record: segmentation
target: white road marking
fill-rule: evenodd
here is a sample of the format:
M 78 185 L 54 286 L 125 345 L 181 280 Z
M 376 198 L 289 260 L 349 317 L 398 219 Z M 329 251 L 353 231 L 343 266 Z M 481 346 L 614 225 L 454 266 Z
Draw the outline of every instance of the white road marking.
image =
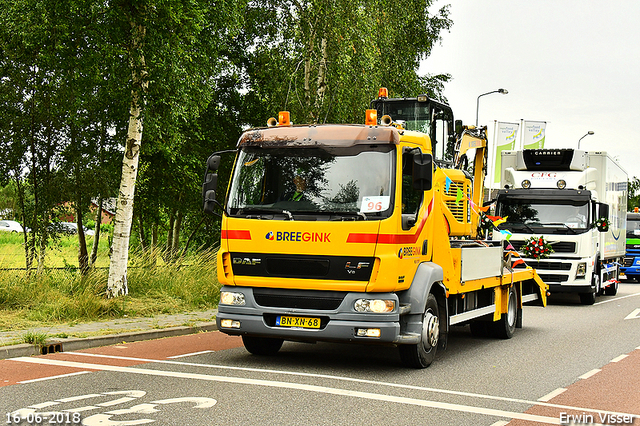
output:
M 640 293 L 636 293 L 628 295 L 619 297 L 618 297 L 611 299 L 606 300 L 594 303 L 594 306 L 606 303 L 608 303 L 631 297 L 638 296 L 640 295 Z
M 625 354 L 624 354 L 615 358 L 610 361 L 611 363 L 618 362 L 627 357 L 629 356 Z
M 190 353 L 179 355 L 166 357 L 170 359 L 175 359 L 185 357 L 193 356 L 207 353 L 211 353 L 215 351 L 209 350 L 205 350 L 203 351 L 202 351 Z
M 559 388 L 542 397 L 537 400 L 540 402 L 547 402 L 557 396 L 561 394 L 567 390 L 566 388 Z
M 496 422 L 489 426 L 505 426 L 510 422 L 504 421 L 498 421 Z
M 64 366 L 68 367 L 154 376 L 213 381 L 228 383 L 273 387 L 323 393 L 340 396 L 344 396 L 419 406 L 439 409 L 513 419 L 518 419 L 550 424 L 561 424 L 559 418 L 548 417 L 516 412 L 457 404 L 387 395 L 368 392 L 355 391 L 343 389 L 289 382 L 283 382 L 267 380 L 236 377 L 232 377 L 149 369 L 96 364 L 90 364 L 42 358 L 21 357 L 12 359 L 16 361 L 39 364 Z M 553 405 L 549 404 L 531 402 L 534 405 Z M 589 412 L 604 412 L 588 409 Z M 569 409 L 579 410 L 576 406 Z M 380 385 L 382 383 L 372 382 Z M 201 364 L 195 364 L 201 367 Z
M 601 371 L 600 369 L 594 369 L 578 377 L 581 379 L 586 379 L 593 376 L 594 375 Z
M 637 309 L 636 309 L 626 317 L 625 316 L 625 320 L 631 319 L 635 319 L 640 318 L 640 308 L 639 308 Z
M 75 362 L 41 358 L 19 357 L 12 360 L 22 362 L 106 371 L 177 378 L 213 381 L 228 383 L 262 386 L 300 390 L 342 396 L 348 396 L 357 398 L 404 404 L 475 414 L 513 419 L 518 419 L 550 424 L 561 425 L 559 418 L 534 415 L 516 412 L 457 404 L 379 394 L 313 385 L 257 379 L 219 376 L 191 373 L 177 372 L 165 370 L 155 370 L 132 367 L 126 367 L 96 364 L 90 364 Z
M 89 373 L 89 371 L 80 371 L 82 372 L 77 372 L 47 377 L 28 380 L 18 382 L 16 383 L 24 384 L 37 382 L 55 379 L 66 377 L 79 375 Z
M 535 405 L 563 409 L 589 412 L 594 410 L 593 409 L 549 403 L 547 402 L 535 401 L 513 398 L 464 392 L 402 384 L 375 381 L 348 377 L 280 370 L 251 368 L 220 365 L 195 363 L 179 361 L 172 361 L 129 357 L 87 353 L 81 352 L 66 352 L 66 354 L 102 358 L 175 365 L 223 369 L 237 371 L 276 374 L 329 379 L 333 381 L 343 381 L 405 389 L 415 390 L 436 393 L 499 401 L 530 405 Z M 597 411 L 604 414 L 623 415 L 628 415 L 628 413 L 615 412 L 611 411 Z
M 65 398 L 56 400 L 58 402 L 72 402 L 84 399 L 87 399 L 94 398 L 102 396 L 102 394 L 86 394 L 88 395 L 84 395 L 78 396 Z

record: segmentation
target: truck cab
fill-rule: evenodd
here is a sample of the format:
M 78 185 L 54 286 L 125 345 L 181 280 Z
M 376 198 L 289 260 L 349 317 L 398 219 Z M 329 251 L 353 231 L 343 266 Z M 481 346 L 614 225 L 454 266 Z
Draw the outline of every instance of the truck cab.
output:
M 620 268 L 621 278 L 638 281 L 640 277 L 640 213 L 636 212 L 627 214 L 626 231 L 626 252 L 624 258 L 623 266 Z
M 495 214 L 506 219 L 499 229 L 509 231 L 510 243 L 516 250 L 520 250 L 526 240 L 532 236 L 541 236 L 551 244 L 553 252 L 548 259 L 525 259 L 526 263 L 521 265 L 536 268 L 545 282 L 549 284 L 551 293 L 579 293 L 582 304 L 594 304 L 597 294 L 613 294 L 617 291 L 619 267 L 625 249 L 620 235 L 624 235 L 626 211 L 626 172 L 604 152 L 591 152 L 569 149 L 537 149 L 517 151 L 502 151 L 502 187 L 497 194 Z M 605 228 L 598 228 L 595 224 L 604 219 L 610 224 Z M 494 232 L 494 238 L 505 240 L 505 234 Z

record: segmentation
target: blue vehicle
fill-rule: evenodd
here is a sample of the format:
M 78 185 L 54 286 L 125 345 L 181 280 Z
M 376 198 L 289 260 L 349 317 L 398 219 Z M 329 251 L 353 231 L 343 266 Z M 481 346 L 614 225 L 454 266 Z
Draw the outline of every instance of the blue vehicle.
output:
M 627 214 L 626 249 L 624 260 L 624 264 L 621 268 L 620 274 L 621 278 L 638 281 L 640 277 L 640 213 L 635 212 Z

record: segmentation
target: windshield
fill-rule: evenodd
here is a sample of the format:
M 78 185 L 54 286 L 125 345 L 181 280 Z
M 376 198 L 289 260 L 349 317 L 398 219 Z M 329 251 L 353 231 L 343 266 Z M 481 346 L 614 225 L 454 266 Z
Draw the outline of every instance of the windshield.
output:
M 627 233 L 626 238 L 639 239 L 640 239 L 640 218 L 638 219 L 632 219 L 628 218 L 626 224 L 627 231 L 625 232 Z
M 585 201 L 557 200 L 550 204 L 542 200 L 533 200 L 504 198 L 498 200 L 496 214 L 501 217 L 506 218 L 506 222 L 500 225 L 500 229 L 507 229 L 513 232 L 526 233 L 552 232 L 557 233 L 580 233 L 590 229 L 589 214 L 589 204 Z M 540 228 L 559 228 L 554 231 Z
M 406 129 L 422 132 L 428 134 L 430 133 L 430 104 L 426 102 L 422 103 L 411 101 L 397 101 L 393 102 L 385 102 L 383 106 L 384 108 L 383 114 L 389 115 L 393 121 L 403 123 Z
M 353 147 L 291 148 L 271 148 L 247 147 L 239 152 L 229 194 L 227 210 L 229 214 L 248 217 L 264 214 L 293 214 L 348 215 L 363 219 L 389 217 L 392 207 L 391 190 L 393 183 L 394 146 L 385 145 L 378 146 L 361 145 Z

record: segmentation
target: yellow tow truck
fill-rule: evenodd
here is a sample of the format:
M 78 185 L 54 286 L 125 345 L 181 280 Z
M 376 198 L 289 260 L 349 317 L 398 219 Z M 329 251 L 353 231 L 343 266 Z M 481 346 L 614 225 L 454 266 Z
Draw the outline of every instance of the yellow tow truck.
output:
M 218 152 L 209 156 L 203 189 L 204 211 L 212 214 L 222 207 L 221 243 L 218 255 L 218 279 L 222 285 L 217 320 L 220 332 L 241 336 L 248 352 L 259 355 L 276 355 L 284 341 L 326 341 L 397 345 L 403 365 L 421 369 L 432 363 L 438 347 L 445 348 L 450 327 L 470 324 L 472 333 L 508 338 L 522 325 L 523 303 L 546 305 L 547 286 L 532 269 L 511 269 L 511 260 L 499 241 L 482 240 L 477 207 L 482 204 L 487 155 L 486 128 L 467 128 L 454 121 L 451 107 L 422 95 L 415 98 L 389 98 L 384 87 L 365 114 L 365 124 L 329 124 L 293 125 L 286 110 L 268 121 L 267 127 L 247 130 L 238 139 L 235 163 L 224 206 L 216 202 L 217 172 L 222 157 Z

